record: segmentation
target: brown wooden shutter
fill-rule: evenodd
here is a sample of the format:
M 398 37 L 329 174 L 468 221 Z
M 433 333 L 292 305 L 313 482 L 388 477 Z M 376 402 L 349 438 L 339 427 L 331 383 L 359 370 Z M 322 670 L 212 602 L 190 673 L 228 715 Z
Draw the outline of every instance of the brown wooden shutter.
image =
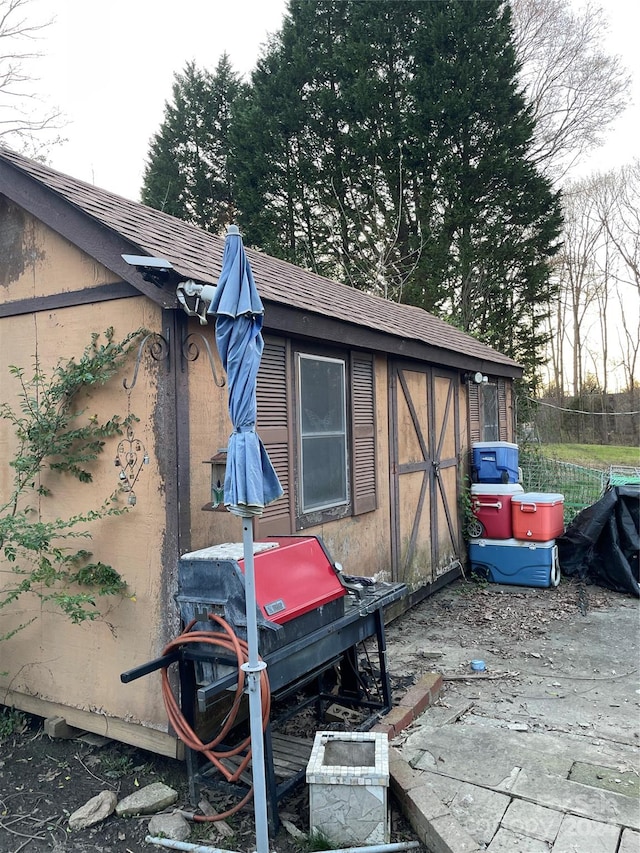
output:
M 295 532 L 293 507 L 293 481 L 292 470 L 291 425 L 292 409 L 290 401 L 290 367 L 289 346 L 287 340 L 276 338 L 265 338 L 265 344 L 257 380 L 257 399 L 258 417 L 257 430 L 266 448 L 284 491 L 280 499 L 267 506 L 256 522 L 256 533 L 261 536 L 272 535 L 285 535 Z
M 480 399 L 479 386 L 475 383 L 467 383 L 468 395 L 469 425 L 469 433 L 471 443 L 480 441 L 482 436 L 481 428 L 480 409 Z
M 497 379 L 497 395 L 498 415 L 499 437 L 499 441 L 507 441 L 509 437 L 507 406 L 506 382 L 504 378 Z
M 351 353 L 351 432 L 353 444 L 353 451 L 351 456 L 352 472 L 352 510 L 354 515 L 372 511 L 377 508 L 376 461 L 375 383 L 373 354 L 362 353 Z

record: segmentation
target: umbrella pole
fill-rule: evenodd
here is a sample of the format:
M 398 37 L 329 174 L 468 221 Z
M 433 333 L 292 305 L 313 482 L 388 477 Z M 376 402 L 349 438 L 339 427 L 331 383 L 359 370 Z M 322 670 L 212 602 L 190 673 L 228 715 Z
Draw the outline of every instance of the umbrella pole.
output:
M 245 574 L 245 595 L 247 627 L 248 662 L 241 667 L 247 676 L 249 700 L 254 809 L 256 830 L 256 853 L 269 853 L 269 844 L 267 810 L 261 691 L 260 677 L 262 670 L 266 668 L 266 663 L 259 660 L 256 609 L 255 570 L 254 565 L 252 517 L 243 517 L 243 550 Z

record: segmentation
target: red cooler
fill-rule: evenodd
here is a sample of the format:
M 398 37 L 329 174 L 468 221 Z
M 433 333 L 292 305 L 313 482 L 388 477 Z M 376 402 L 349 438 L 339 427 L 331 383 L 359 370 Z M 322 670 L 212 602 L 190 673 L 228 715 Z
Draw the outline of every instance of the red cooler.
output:
M 471 485 L 471 507 L 474 517 L 467 528 L 468 535 L 472 538 L 484 537 L 488 539 L 509 539 L 513 537 L 512 526 L 512 515 L 511 502 L 514 495 L 523 493 L 523 487 L 519 484 L 497 484 L 480 483 Z
M 514 495 L 511 502 L 513 535 L 514 539 L 543 542 L 554 539 L 564 533 L 564 495 L 555 493 L 525 493 Z

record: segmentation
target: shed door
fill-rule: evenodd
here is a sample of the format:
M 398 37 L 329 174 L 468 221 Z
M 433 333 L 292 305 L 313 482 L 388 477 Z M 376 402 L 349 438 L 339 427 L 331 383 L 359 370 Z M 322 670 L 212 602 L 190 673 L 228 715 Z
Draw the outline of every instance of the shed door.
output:
M 394 579 L 406 583 L 413 589 L 431 583 L 460 561 L 461 541 L 458 509 L 460 437 L 457 374 L 439 369 L 393 361 L 390 365 L 391 494 L 393 570 Z

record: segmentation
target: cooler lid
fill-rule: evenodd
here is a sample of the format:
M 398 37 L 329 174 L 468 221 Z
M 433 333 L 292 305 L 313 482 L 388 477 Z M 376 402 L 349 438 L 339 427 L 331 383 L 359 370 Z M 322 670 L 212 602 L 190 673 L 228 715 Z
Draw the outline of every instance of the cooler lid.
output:
M 487 442 L 472 442 L 472 448 L 482 450 L 482 449 L 497 448 L 508 448 L 518 450 L 518 445 L 513 443 L 502 441 L 489 441 Z
M 557 540 L 553 539 L 543 541 L 523 540 L 512 538 L 506 539 L 478 539 L 471 542 L 469 548 L 508 548 L 532 550 L 553 548 Z
M 543 504 L 553 505 L 564 502 L 564 495 L 557 493 L 543 493 L 531 492 L 516 495 L 512 499 L 512 503 Z
M 498 495 L 513 495 L 517 493 L 523 493 L 524 490 L 521 484 L 507 484 L 485 483 L 479 483 L 471 485 L 471 495 L 489 495 L 493 496 Z

